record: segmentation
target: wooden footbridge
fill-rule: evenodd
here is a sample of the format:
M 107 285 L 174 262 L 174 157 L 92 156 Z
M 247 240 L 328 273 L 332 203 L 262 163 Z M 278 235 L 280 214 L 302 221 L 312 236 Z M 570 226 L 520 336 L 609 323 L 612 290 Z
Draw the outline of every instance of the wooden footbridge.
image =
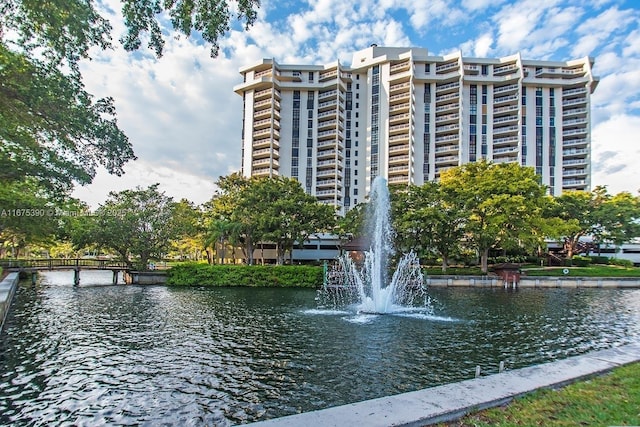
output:
M 32 281 L 34 281 L 36 271 L 59 270 L 74 270 L 74 284 L 78 285 L 80 281 L 80 270 L 111 270 L 113 273 L 113 283 L 116 285 L 119 271 L 129 271 L 131 267 L 124 262 L 105 259 L 83 258 L 47 258 L 43 259 L 24 259 L 0 260 L 0 266 L 6 271 L 24 272 L 32 274 Z

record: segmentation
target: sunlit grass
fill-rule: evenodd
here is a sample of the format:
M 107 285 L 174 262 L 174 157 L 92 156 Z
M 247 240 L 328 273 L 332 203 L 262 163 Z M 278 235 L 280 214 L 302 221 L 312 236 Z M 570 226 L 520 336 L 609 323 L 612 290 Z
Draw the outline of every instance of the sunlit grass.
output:
M 460 420 L 438 425 L 447 427 L 530 426 L 628 426 L 640 425 L 640 362 L 614 370 L 609 374 L 573 384 L 559 390 L 542 390 L 515 400 L 507 406 L 491 409 L 468 415 Z

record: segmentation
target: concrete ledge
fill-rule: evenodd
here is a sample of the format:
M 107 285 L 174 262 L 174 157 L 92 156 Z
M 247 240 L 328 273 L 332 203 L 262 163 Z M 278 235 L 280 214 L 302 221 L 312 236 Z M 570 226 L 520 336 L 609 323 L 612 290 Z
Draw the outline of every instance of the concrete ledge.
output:
M 373 427 L 404 426 L 420 426 L 458 419 L 468 413 L 504 404 L 515 398 L 542 388 L 557 388 L 573 382 L 607 372 L 616 367 L 635 362 L 640 361 L 640 343 L 599 351 L 566 359 L 456 383 L 320 410 L 250 424 L 254 426 L 275 427 L 320 426 L 348 426 L 361 425 Z
M 14 272 L 8 274 L 0 283 L 0 332 L 2 329 L 7 315 L 14 295 L 19 281 L 19 273 Z

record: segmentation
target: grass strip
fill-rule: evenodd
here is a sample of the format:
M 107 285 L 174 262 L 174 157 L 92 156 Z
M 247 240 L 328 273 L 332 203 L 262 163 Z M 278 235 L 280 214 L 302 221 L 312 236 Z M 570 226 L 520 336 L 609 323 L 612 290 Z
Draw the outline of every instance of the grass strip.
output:
M 557 390 L 540 390 L 526 396 L 516 399 L 506 406 L 489 409 L 468 415 L 456 421 L 438 424 L 441 427 L 470 427 L 545 426 L 640 426 L 640 363 L 635 363 L 614 370 L 607 374 L 584 381 L 572 384 Z
M 579 267 L 562 267 L 530 268 L 522 268 L 523 272 L 528 276 L 549 276 L 560 277 L 564 276 L 587 277 L 640 277 L 640 268 L 634 267 L 630 268 L 615 266 L 599 266 Z M 564 274 L 564 269 L 568 270 L 568 274 Z

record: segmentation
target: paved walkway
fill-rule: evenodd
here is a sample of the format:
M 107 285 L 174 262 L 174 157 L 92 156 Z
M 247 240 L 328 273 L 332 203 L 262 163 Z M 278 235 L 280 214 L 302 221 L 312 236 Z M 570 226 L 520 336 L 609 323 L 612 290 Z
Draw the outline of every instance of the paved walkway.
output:
M 416 391 L 310 412 L 278 418 L 252 424 L 250 426 L 279 427 L 292 427 L 365 426 L 369 427 L 408 426 L 422 426 L 444 421 L 454 420 L 468 413 L 506 403 L 514 398 L 541 388 L 556 388 L 586 378 L 607 372 L 614 368 L 634 362 L 640 361 L 640 342 L 611 349 L 593 352 L 588 354 L 548 363 L 514 370 L 488 376 Z

